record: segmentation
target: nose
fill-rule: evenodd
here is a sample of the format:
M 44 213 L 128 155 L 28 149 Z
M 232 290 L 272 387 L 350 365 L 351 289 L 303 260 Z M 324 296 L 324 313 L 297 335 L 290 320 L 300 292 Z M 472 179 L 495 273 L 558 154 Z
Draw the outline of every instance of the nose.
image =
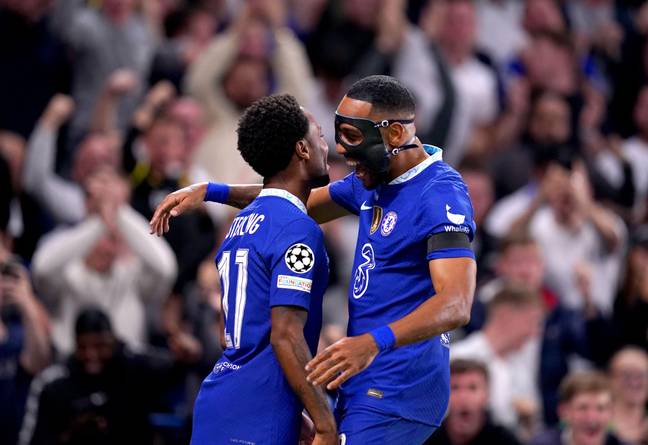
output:
M 335 148 L 337 153 L 342 156 L 346 156 L 347 151 L 346 150 L 340 143 L 336 143 Z

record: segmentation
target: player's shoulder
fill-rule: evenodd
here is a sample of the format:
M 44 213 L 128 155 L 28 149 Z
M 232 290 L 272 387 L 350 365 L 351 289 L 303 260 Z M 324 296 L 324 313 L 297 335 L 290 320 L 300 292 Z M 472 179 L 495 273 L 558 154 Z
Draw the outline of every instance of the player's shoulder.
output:
M 463 179 L 457 170 L 443 161 L 439 160 L 430 166 L 425 176 L 425 180 L 421 188 L 421 195 L 424 197 L 432 197 L 437 200 L 441 196 L 446 196 L 451 197 L 455 195 L 462 196 L 467 196 L 467 188 Z

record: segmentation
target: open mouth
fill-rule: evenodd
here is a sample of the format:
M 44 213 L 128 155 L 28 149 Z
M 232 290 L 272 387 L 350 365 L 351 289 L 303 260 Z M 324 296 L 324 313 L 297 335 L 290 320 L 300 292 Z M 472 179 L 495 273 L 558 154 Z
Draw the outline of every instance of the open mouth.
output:
M 369 175 L 369 170 L 357 160 L 347 158 L 346 160 L 346 164 L 353 169 L 355 174 L 358 178 L 362 180 L 363 179 Z

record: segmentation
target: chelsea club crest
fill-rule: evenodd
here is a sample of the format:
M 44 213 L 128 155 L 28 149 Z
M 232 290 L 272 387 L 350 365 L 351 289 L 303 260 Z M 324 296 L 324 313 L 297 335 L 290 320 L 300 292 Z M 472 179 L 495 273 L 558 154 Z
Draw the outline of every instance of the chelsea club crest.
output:
M 385 216 L 382 221 L 381 226 L 381 233 L 384 237 L 390 235 L 394 228 L 396 224 L 397 220 L 397 213 L 393 211 L 389 211 Z

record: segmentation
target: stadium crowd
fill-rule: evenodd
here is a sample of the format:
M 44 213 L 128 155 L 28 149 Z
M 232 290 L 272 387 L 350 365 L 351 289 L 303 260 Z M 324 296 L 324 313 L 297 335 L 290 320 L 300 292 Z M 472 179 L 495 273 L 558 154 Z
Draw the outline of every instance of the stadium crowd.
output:
M 451 398 L 447 418 L 427 444 L 647 445 L 648 433 L 648 1 L 625 0 L 0 0 L 0 444 L 187 444 L 192 406 L 199 384 L 221 354 L 220 297 L 214 254 L 236 211 L 216 204 L 177 218 L 164 238 L 150 236 L 147 221 L 166 194 L 190 183 L 209 179 L 236 184 L 260 180 L 236 151 L 236 124 L 243 110 L 261 96 L 289 92 L 317 117 L 329 143 L 332 180 L 348 174 L 347 164 L 334 153 L 334 109 L 350 83 L 368 74 L 389 74 L 401 80 L 417 97 L 416 127 L 421 141 L 443 147 L 445 160 L 460 171 L 469 188 L 478 229 L 473 246 L 478 260 L 478 284 L 470 324 L 451 335 Z M 324 225 L 331 266 L 320 345 L 328 345 L 345 335 L 346 302 L 357 221 L 345 218 Z

